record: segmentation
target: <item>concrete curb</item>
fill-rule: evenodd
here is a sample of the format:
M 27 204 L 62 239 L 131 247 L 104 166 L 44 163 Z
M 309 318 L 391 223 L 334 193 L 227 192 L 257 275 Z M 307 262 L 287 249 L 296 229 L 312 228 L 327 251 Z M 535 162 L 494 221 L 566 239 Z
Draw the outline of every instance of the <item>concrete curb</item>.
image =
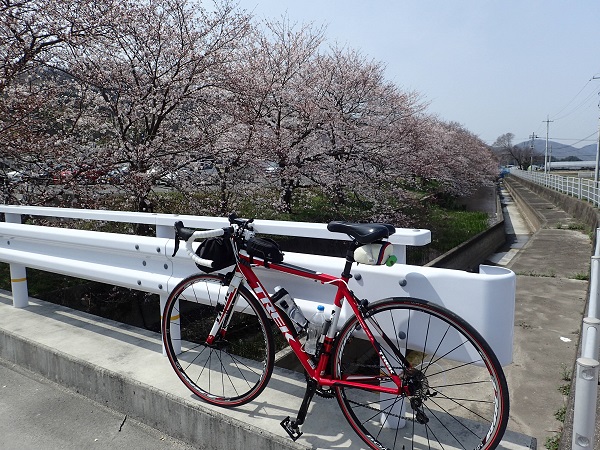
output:
M 520 212 L 526 221 L 528 225 L 534 233 L 545 226 L 547 221 L 541 214 L 526 201 L 522 197 L 519 191 L 512 186 L 513 183 L 520 183 L 513 177 L 506 177 L 504 185 L 516 204 Z
M 177 396 L 95 364 L 74 357 L 64 352 L 0 328 L 0 357 L 45 377 L 109 407 L 182 440 L 206 449 L 239 448 L 276 450 L 281 449 L 297 450 L 310 448 L 292 441 L 286 437 L 270 433 L 263 429 L 235 419 L 226 413 L 204 407 L 202 403 L 194 399 Z

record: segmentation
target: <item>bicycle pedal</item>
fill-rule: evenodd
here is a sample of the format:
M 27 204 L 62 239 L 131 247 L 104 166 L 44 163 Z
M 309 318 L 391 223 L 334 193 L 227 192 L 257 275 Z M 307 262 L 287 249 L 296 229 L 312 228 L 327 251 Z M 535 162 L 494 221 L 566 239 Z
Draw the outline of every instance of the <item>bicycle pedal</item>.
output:
M 288 415 L 281 423 L 281 425 L 288 434 L 293 441 L 295 441 L 303 434 L 300 430 L 298 426 L 297 426 L 292 422 L 290 417 Z

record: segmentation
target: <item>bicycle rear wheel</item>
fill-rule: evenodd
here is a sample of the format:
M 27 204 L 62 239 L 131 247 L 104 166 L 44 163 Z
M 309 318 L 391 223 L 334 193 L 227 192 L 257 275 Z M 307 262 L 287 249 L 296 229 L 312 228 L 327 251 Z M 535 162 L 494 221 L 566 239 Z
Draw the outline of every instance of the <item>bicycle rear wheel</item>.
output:
M 443 307 L 421 300 L 409 298 L 394 298 L 372 303 L 364 316 L 377 344 L 407 389 L 402 395 L 384 394 L 379 392 L 340 386 L 334 389 L 344 415 L 357 434 L 373 449 L 432 448 L 493 449 L 499 444 L 508 422 L 509 400 L 508 389 L 502 368 L 492 350 L 475 329 L 458 316 Z M 376 350 L 367 339 L 356 317 L 351 317 L 338 335 L 333 354 L 333 377 L 345 380 L 355 380 L 379 386 L 396 387 Z
M 240 287 L 236 303 L 225 333 L 217 338 L 213 344 L 207 344 L 206 340 L 213 325 L 225 305 L 227 289 L 222 276 L 197 274 L 185 279 L 174 288 L 166 302 L 162 320 L 163 341 L 168 358 L 177 375 L 192 392 L 211 404 L 230 407 L 244 404 L 256 398 L 265 387 L 272 373 L 274 362 L 274 348 L 272 330 L 262 307 L 251 293 L 245 287 Z

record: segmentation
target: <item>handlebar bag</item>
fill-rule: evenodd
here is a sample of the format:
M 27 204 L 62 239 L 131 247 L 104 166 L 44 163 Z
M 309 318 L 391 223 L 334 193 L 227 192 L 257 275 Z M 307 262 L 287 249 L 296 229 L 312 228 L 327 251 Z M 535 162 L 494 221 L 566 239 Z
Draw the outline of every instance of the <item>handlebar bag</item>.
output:
M 214 237 L 203 240 L 195 252 L 199 257 L 213 261 L 213 267 L 209 267 L 197 264 L 196 265 L 199 269 L 206 273 L 208 273 L 220 270 L 230 266 L 236 263 L 234 253 L 230 239 L 222 237 Z
M 270 262 L 277 263 L 282 263 L 284 256 L 280 249 L 278 244 L 273 239 L 253 237 L 246 242 L 246 250 L 251 258 L 256 257 L 263 259 L 266 263 Z

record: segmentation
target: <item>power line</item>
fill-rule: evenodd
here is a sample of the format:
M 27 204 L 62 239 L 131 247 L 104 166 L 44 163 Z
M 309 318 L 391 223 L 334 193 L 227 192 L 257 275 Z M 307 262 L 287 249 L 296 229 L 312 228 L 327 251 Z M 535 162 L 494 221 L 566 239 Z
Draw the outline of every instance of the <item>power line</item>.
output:
M 593 79 L 594 78 L 590 78 L 586 83 L 572 99 L 559 111 L 552 117 L 554 118 L 568 107 L 590 83 Z M 558 120 L 560 119 L 555 119 Z
M 556 120 L 560 120 L 565 118 L 577 111 L 582 107 L 586 105 L 586 104 L 596 93 L 596 91 L 594 91 L 589 94 L 586 98 L 573 109 L 560 117 L 558 117 L 554 116 Z M 565 109 L 564 107 L 563 110 Z

